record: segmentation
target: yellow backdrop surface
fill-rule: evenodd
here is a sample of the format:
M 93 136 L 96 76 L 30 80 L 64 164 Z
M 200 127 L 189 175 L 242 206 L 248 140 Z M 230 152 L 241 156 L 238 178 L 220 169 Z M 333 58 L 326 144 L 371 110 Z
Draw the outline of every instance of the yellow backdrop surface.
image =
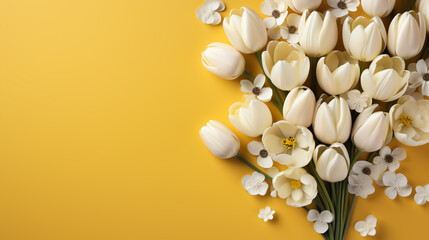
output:
M 207 120 L 216 119 L 231 126 L 227 118 L 228 108 L 233 102 L 241 100 L 238 81 L 228 81 L 217 78 L 203 68 L 200 61 L 200 54 L 207 44 L 215 41 L 228 42 L 221 27 L 202 24 L 194 13 L 204 0 L 169 1 L 125 0 L 0 0 L 0 240 L 81 240 L 198 239 L 321 239 L 307 220 L 304 210 L 288 207 L 282 199 L 250 196 L 241 186 L 241 178 L 252 171 L 236 160 L 220 160 L 211 155 L 199 139 L 198 130 Z M 426 239 L 429 216 L 429 206 L 418 206 L 411 197 L 389 200 L 383 193 L 383 189 L 376 186 L 376 193 L 365 200 L 358 198 L 351 224 L 373 213 L 379 220 L 375 239 Z M 398 171 L 405 173 L 413 186 L 429 183 L 428 146 L 407 149 L 408 157 Z M 223 16 L 231 9 L 246 5 L 260 11 L 261 0 L 225 0 L 227 8 Z M 265 223 L 257 217 L 259 210 L 269 205 L 276 211 L 274 221 Z M 253 56 L 247 56 L 249 72 L 259 73 Z M 357 232 L 350 230 L 347 239 L 362 239 Z M 245 145 L 250 140 L 239 134 Z

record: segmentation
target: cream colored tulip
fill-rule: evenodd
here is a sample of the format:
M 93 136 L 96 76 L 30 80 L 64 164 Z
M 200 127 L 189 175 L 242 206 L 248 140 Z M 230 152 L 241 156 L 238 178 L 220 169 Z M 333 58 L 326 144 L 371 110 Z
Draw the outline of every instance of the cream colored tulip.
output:
M 239 131 L 248 136 L 252 137 L 256 137 L 261 136 L 264 130 L 272 125 L 272 116 L 270 111 L 266 104 L 261 101 L 257 99 L 253 96 L 250 95 L 246 97 L 245 102 L 238 102 L 233 104 L 229 109 L 229 118 L 231 122 Z
M 243 7 L 240 9 L 235 9 L 231 10 L 229 18 L 225 16 L 223 23 L 224 30 L 229 40 L 233 46 L 241 52 L 248 54 L 256 52 L 263 48 L 266 45 L 268 37 L 267 36 L 267 32 L 262 20 L 258 14 L 253 10 L 247 7 Z
M 245 68 L 245 60 L 241 53 L 234 48 L 227 44 L 221 43 L 211 43 L 207 48 L 202 54 L 202 63 L 207 70 L 221 78 L 228 80 L 232 80 L 238 78 L 243 72 Z
M 385 17 L 389 15 L 392 11 L 395 5 L 395 0 L 361 0 L 362 7 L 365 13 L 372 17 L 376 16 L 381 17 Z
M 397 104 L 392 107 L 389 112 L 390 122 L 393 128 L 395 134 L 395 138 L 402 143 L 409 146 L 418 146 L 423 145 L 429 142 L 429 101 L 424 99 L 420 93 L 414 93 L 412 96 L 408 95 L 404 95 L 399 99 Z
M 272 81 L 277 88 L 288 91 L 304 84 L 308 76 L 310 68 L 310 61 L 300 46 L 296 44 L 291 44 L 287 42 L 272 41 L 267 45 L 267 50 L 262 53 L 262 63 L 264 71 Z
M 237 136 L 227 127 L 223 124 L 214 120 L 210 120 L 207 125 L 202 127 L 199 132 L 202 140 L 208 149 L 216 156 L 223 159 L 231 158 L 237 155 L 238 151 L 240 147 L 240 142 Z
M 313 122 L 313 129 L 316 136 L 321 142 L 328 144 L 332 144 L 336 142 L 342 143 L 346 142 L 349 137 L 352 125 L 352 120 L 350 110 L 347 103 L 343 98 L 334 96 L 328 96 L 324 93 L 319 99 L 317 103 L 314 117 Z
M 425 0 L 417 0 L 416 5 L 419 13 L 420 12 L 424 16 L 426 24 L 426 30 L 428 34 L 429 32 L 429 1 Z
M 424 45 L 426 36 L 426 23 L 424 17 L 422 13 L 418 13 L 414 11 L 409 11 L 402 14 L 397 14 L 390 24 L 388 32 L 388 42 L 387 44 L 389 52 L 393 55 L 408 59 L 418 55 L 422 49 Z
M 274 176 L 272 183 L 274 188 L 277 192 L 279 197 L 286 200 L 287 204 L 294 207 L 300 207 L 309 205 L 318 194 L 317 185 L 316 181 L 312 175 L 308 174 L 306 170 L 302 168 L 290 168 L 285 171 L 281 172 Z
M 283 107 L 283 115 L 284 119 L 298 126 L 303 126 L 308 128 L 312 123 L 315 106 L 316 102 L 314 93 L 307 87 L 303 86 L 292 89 L 288 94 L 285 100 Z
M 354 21 L 351 17 L 347 17 L 343 25 L 343 40 L 344 46 L 351 56 L 361 61 L 371 61 L 376 58 L 379 54 L 383 52 L 386 47 L 387 36 L 385 27 L 383 23 L 379 17 L 374 17 L 370 19 L 364 18 L 366 17 L 359 16 Z
M 388 113 L 377 110 L 379 104 L 373 104 L 373 105 L 364 110 L 357 118 L 353 126 L 351 139 L 358 149 L 364 152 L 373 152 L 378 150 L 390 142 L 392 138 L 392 128 L 389 121 Z
M 291 168 L 305 167 L 311 160 L 315 146 L 315 142 L 311 131 L 304 127 L 300 126 L 296 126 L 290 122 L 283 120 L 273 123 L 273 126 L 266 129 L 263 135 L 262 140 L 266 150 L 276 155 L 276 161 Z
M 324 180 L 328 182 L 338 182 L 343 180 L 347 177 L 349 170 L 350 164 L 350 160 L 348 152 L 345 146 L 341 143 L 333 143 L 330 147 L 326 146 L 322 144 L 317 146 L 314 152 L 313 158 L 316 168 L 318 175 Z
M 301 13 L 305 11 L 305 10 L 309 10 L 309 11 L 317 9 L 321 4 L 322 1 L 320 0 L 287 0 L 287 3 L 290 8 L 295 12 Z
M 310 15 L 307 9 L 303 14 L 301 18 L 299 30 L 300 32 L 300 44 L 304 50 L 306 54 L 312 57 L 319 57 L 327 54 L 333 50 L 337 44 L 338 36 L 337 22 L 335 18 L 329 10 L 325 14 L 315 11 L 313 11 Z
M 407 89 L 408 85 L 408 80 L 410 77 L 410 72 L 405 69 L 405 61 L 399 57 L 391 57 L 388 55 L 384 54 L 379 56 L 370 64 L 369 68 L 363 71 L 361 77 L 361 85 L 364 92 L 374 99 L 386 102 L 394 101 L 403 95 Z
M 357 60 L 353 58 L 346 52 L 342 52 L 335 50 L 324 57 L 320 58 L 317 65 L 316 71 L 317 81 L 320 87 L 327 93 L 331 95 L 338 95 L 346 92 L 352 88 L 355 87 L 359 80 L 360 70 L 359 65 Z

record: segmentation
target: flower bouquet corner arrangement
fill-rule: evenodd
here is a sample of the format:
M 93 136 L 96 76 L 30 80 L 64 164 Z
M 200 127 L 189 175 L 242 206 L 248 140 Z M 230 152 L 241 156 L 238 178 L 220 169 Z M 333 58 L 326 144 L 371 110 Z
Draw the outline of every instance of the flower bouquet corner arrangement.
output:
M 232 130 L 218 121 L 210 120 L 199 132 L 203 142 L 214 155 L 222 159 L 236 158 L 254 171 L 242 178 L 242 186 L 251 195 L 267 195 L 282 199 L 290 207 L 300 208 L 308 212 L 307 219 L 314 224 L 314 228 L 324 239 L 335 240 L 345 239 L 357 196 L 364 199 L 375 192 L 374 184 L 384 187 L 386 196 L 391 199 L 410 196 L 413 190 L 404 174 L 398 172 L 402 160 L 406 159 L 406 151 L 400 147 L 392 149 L 387 145 L 394 139 L 407 146 L 420 146 L 429 142 L 429 100 L 424 98 L 429 95 L 429 59 L 425 59 L 429 50 L 429 45 L 426 36 L 429 31 L 429 0 L 406 0 L 401 3 L 402 10 L 394 13 L 395 0 L 327 0 L 328 10 L 322 13 L 318 10 L 323 0 L 264 0 L 261 5 L 261 12 L 267 16 L 263 19 L 251 8 L 232 9 L 229 16 L 223 19 L 223 28 L 230 43 L 211 43 L 202 54 L 202 64 L 207 70 L 221 78 L 228 80 L 241 79 L 240 83 L 244 101 L 232 104 L 229 109 L 229 120 L 236 129 L 251 139 L 246 149 L 256 158 L 249 160 L 238 154 L 241 142 Z M 225 4 L 219 0 L 208 0 L 197 10 L 197 16 L 203 23 L 217 25 L 222 21 L 219 11 L 225 10 Z M 369 213 L 367 218 L 354 223 L 354 229 L 364 236 L 376 234 L 377 218 Z M 414 199 L 417 204 L 422 205 L 429 201 L 429 184 L 415 187 Z M 260 70 L 247 71 L 243 54 L 253 55 L 260 66 Z M 260 210 L 258 216 L 266 222 L 272 219 L 275 211 L 268 206 Z M 361 7 L 366 15 L 353 18 L 347 15 Z M 269 105 L 280 112 L 272 115 Z M 342 46 L 337 45 L 338 37 L 342 37 Z M 255 77 L 248 72 L 260 72 Z M 282 117 L 277 120 L 273 115 Z

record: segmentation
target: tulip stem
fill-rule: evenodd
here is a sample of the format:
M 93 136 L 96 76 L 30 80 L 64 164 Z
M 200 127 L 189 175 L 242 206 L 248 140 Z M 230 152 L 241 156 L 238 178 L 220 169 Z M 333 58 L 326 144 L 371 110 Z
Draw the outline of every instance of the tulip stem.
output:
M 420 57 L 420 59 L 426 59 L 427 56 L 429 51 L 429 39 L 427 36 L 426 38 L 426 45 L 424 51 Z
M 236 158 L 240 160 L 240 161 L 244 163 L 251 168 L 256 171 L 264 175 L 268 180 L 272 181 L 272 177 L 267 174 L 255 166 L 243 157 L 240 155 L 238 154 L 234 157 Z
M 314 94 L 317 95 L 317 81 L 316 72 L 318 57 L 312 57 L 311 60 L 311 78 L 312 80 L 311 85 L 311 89 L 312 89 Z
M 409 4 L 407 9 L 409 10 L 407 11 L 412 10 L 415 0 L 411 0 Z
M 406 4 L 407 0 L 403 0 L 402 7 L 402 12 L 405 12 L 406 8 Z
M 242 74 L 243 75 L 247 77 L 247 78 L 253 82 L 255 79 L 255 77 L 251 74 L 245 70 L 244 70 Z
M 350 206 L 347 217 L 343 230 L 342 238 L 340 239 L 344 239 L 346 234 L 347 229 L 350 221 L 352 211 L 355 203 L 356 195 L 353 195 L 353 196 Z

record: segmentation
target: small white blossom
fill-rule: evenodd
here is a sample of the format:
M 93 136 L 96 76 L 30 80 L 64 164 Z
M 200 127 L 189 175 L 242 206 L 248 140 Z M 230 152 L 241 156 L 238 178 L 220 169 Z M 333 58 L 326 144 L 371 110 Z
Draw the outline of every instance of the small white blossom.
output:
M 258 217 L 264 220 L 264 222 L 268 222 L 266 221 L 271 220 L 273 219 L 273 215 L 275 212 L 274 210 L 270 210 L 272 209 L 268 206 L 264 209 L 260 209 L 260 211 L 258 215 Z
M 392 151 L 391 150 L 389 146 L 384 146 L 379 152 L 379 156 L 375 157 L 373 161 L 375 165 L 379 165 L 383 172 L 387 169 L 388 169 L 393 172 L 397 170 L 398 169 L 400 165 L 400 161 L 404 160 L 406 158 L 406 154 L 405 149 L 404 149 L 400 147 L 396 148 Z
M 408 68 L 408 70 L 412 72 L 411 73 L 409 81 L 409 86 L 407 90 L 406 94 L 411 94 L 418 89 L 423 95 L 428 96 L 429 96 L 429 58 L 425 60 L 421 59 L 416 63 L 411 63 Z
M 257 161 L 258 165 L 264 168 L 271 168 L 273 165 L 273 159 L 275 158 L 275 154 L 273 154 L 267 151 L 264 147 L 262 143 L 258 141 L 251 141 L 247 146 L 248 150 L 252 155 L 257 156 Z
M 316 210 L 313 209 L 309 211 L 307 217 L 308 221 L 313 222 L 314 222 L 314 228 L 316 232 L 321 234 L 325 233 L 328 229 L 328 223 L 330 223 L 334 220 L 334 216 L 333 215 L 329 210 L 325 210 L 320 213 Z
M 247 80 L 241 80 L 240 82 L 241 86 L 240 90 L 244 93 L 248 93 L 252 94 L 260 100 L 264 102 L 268 102 L 271 101 L 272 95 L 273 93 L 271 88 L 267 87 L 263 87 L 265 83 L 265 76 L 261 74 L 257 75 L 253 84 L 251 81 Z
M 244 188 L 245 189 L 252 195 L 262 195 L 262 196 L 266 194 L 268 188 L 268 184 L 264 181 L 266 177 L 262 174 L 257 172 L 255 172 L 251 175 L 245 175 L 242 179 L 242 184 Z
M 372 105 L 372 99 L 368 94 L 364 92 L 362 94 L 359 90 L 355 89 L 347 92 L 341 95 L 347 102 L 348 105 L 351 110 L 355 110 L 356 112 L 360 113 L 367 107 Z
M 273 178 L 280 172 L 278 168 L 276 167 L 272 167 L 268 169 L 267 170 L 267 174 Z M 277 197 L 277 192 L 273 186 L 270 186 L 270 196 L 274 198 Z
M 202 22 L 206 24 L 217 25 L 221 22 L 221 16 L 218 12 L 218 11 L 222 11 L 226 8 L 225 7 L 224 3 L 220 0 L 207 0 L 204 4 L 204 5 L 198 8 L 197 12 L 197 16 L 200 20 Z
M 285 20 L 288 13 L 287 8 L 287 4 L 285 0 L 266 0 L 261 4 L 261 9 L 262 13 L 270 17 L 265 18 L 263 21 L 266 28 L 270 29 L 280 25 L 282 25 Z
M 299 41 L 299 34 L 298 28 L 300 23 L 301 17 L 300 15 L 294 13 L 287 15 L 286 21 L 281 25 L 268 29 L 268 35 L 271 39 L 276 40 L 282 38 L 286 40 L 290 43 L 298 43 Z
M 428 184 L 423 187 L 421 186 L 417 186 L 416 189 L 416 193 L 414 197 L 416 203 L 420 205 L 424 205 L 427 202 L 429 202 L 429 184 Z
M 365 221 L 360 221 L 355 224 L 355 230 L 359 232 L 360 232 L 361 236 L 366 237 L 367 235 L 372 236 L 373 236 L 376 234 L 376 230 L 375 229 L 377 223 L 377 219 L 375 216 L 371 215 L 367 216 Z
M 365 199 L 367 198 L 367 196 L 375 192 L 375 188 L 372 184 L 372 179 L 368 175 L 362 174 L 350 174 L 348 180 L 349 181 L 348 188 L 348 192 L 357 196 L 359 196 Z
M 353 166 L 352 169 L 352 173 L 357 174 L 362 174 L 367 175 L 371 177 L 375 180 L 378 176 L 379 169 L 378 168 L 378 167 L 367 161 L 362 160 L 358 160 Z
M 397 174 L 393 172 L 389 171 L 388 171 L 384 173 L 383 178 L 383 184 L 388 187 L 385 190 L 385 194 L 391 199 L 395 199 L 398 194 L 403 197 L 409 196 L 411 194 L 412 190 L 412 189 L 411 185 L 407 184 L 407 178 L 402 174 L 401 173 Z
M 357 11 L 357 7 L 360 5 L 360 1 L 358 0 L 328 0 L 328 5 L 334 8 L 331 11 L 334 16 L 338 18 L 345 16 L 349 13 L 349 11 L 353 12 Z

